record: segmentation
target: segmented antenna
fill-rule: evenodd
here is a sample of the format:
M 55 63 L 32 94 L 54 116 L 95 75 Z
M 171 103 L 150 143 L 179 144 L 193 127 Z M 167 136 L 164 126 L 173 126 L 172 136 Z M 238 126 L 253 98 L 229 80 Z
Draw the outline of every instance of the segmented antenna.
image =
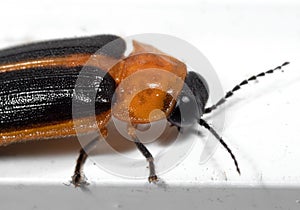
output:
M 232 90 L 228 91 L 224 97 L 219 100 L 216 104 L 208 108 L 206 108 L 204 113 L 206 114 L 209 113 L 217 108 L 217 107 L 226 102 L 226 100 L 234 94 L 237 90 L 241 89 L 241 86 L 248 84 L 251 81 L 255 80 L 259 77 L 262 77 L 268 75 L 266 74 L 271 74 L 278 70 L 279 70 L 284 66 L 288 65 L 289 63 L 290 62 L 286 62 L 281 65 L 276 67 L 276 68 L 269 70 L 265 72 L 260 73 L 247 79 L 243 81 L 239 84 L 235 86 Z
M 224 141 L 218 134 L 205 120 L 201 119 L 198 122 L 199 124 L 208 130 L 214 135 L 217 140 L 218 138 L 218 140 L 227 151 L 230 155 L 233 160 L 236 167 L 237 172 L 241 175 L 240 169 L 239 168 L 238 163 L 234 155 L 231 150 L 228 146 Z

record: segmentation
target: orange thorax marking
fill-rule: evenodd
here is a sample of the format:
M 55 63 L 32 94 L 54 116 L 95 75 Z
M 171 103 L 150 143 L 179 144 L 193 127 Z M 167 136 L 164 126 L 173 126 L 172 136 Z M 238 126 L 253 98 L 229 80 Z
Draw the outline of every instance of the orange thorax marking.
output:
M 116 103 L 113 107 L 112 112 L 113 116 L 123 121 L 135 123 L 148 123 L 151 121 L 157 121 L 169 115 L 175 104 L 177 97 L 181 91 L 186 75 L 186 65 L 180 61 L 170 56 L 160 53 L 147 52 L 145 53 L 140 51 L 138 52 L 134 51 L 131 55 L 124 59 L 112 68 L 109 72 L 117 82 L 118 86 L 116 93 Z M 152 112 L 156 110 L 161 110 L 161 112 Z

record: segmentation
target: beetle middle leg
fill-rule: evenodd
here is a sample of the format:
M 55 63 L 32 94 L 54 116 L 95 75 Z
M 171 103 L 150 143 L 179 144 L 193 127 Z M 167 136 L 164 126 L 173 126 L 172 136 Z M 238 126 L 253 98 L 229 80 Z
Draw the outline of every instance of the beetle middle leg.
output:
M 149 183 L 158 181 L 158 178 L 155 171 L 154 159 L 152 155 L 148 149 L 146 147 L 136 136 L 134 130 L 135 129 L 131 127 L 130 129 L 129 127 L 128 133 L 133 139 L 136 146 L 146 159 L 148 161 L 149 165 L 149 174 L 148 181 L 151 182 Z
M 88 153 L 94 149 L 96 145 L 99 140 L 99 136 L 98 136 L 92 140 L 80 150 L 78 158 L 76 164 L 74 172 L 74 176 L 73 174 L 71 183 L 76 187 L 88 184 L 85 177 L 83 170 L 83 167 L 85 163 L 88 156 Z M 106 137 L 107 136 L 107 132 L 106 128 L 103 128 L 99 131 L 101 131 L 102 136 Z
M 85 176 L 83 171 L 83 167 L 85 163 L 88 156 L 88 152 L 92 150 L 95 146 L 99 138 L 100 137 L 97 137 L 90 142 L 84 147 L 80 150 L 77 160 L 75 168 L 74 175 L 73 174 L 71 183 L 76 187 L 80 186 L 85 185 L 87 184 Z

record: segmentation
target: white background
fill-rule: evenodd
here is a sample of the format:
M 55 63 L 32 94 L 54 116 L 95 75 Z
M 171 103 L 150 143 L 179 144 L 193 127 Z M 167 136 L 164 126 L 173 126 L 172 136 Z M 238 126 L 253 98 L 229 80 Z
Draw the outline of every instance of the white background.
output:
M 172 35 L 187 41 L 199 49 L 210 61 L 222 82 L 224 90 L 228 90 L 244 79 L 255 74 L 277 66 L 286 61 L 292 62 L 285 69 L 285 73 L 277 73 L 253 83 L 236 94 L 219 112 L 226 111 L 226 121 L 222 135 L 237 156 L 243 175 L 238 177 L 228 153 L 220 146 L 213 157 L 206 164 L 198 164 L 203 142 L 199 141 L 185 160 L 176 167 L 160 177 L 171 186 L 243 185 L 248 186 L 256 185 L 273 186 L 300 186 L 299 152 L 300 140 L 300 105 L 300 27 L 300 5 L 298 1 L 270 1 L 194 1 L 190 0 L 180 1 L 81 1 L 17 1 L 13 0 L 0 2 L 0 22 L 1 26 L 0 41 L 0 48 L 41 40 L 110 33 L 122 36 L 127 36 L 144 33 L 159 33 Z M 15 145 L 0 149 L 0 184 L 58 184 L 67 183 L 73 171 L 79 145 L 75 140 L 36 142 L 23 145 Z M 147 180 L 124 179 L 106 172 L 88 162 L 86 168 L 86 174 L 92 184 L 103 183 L 121 185 L 146 185 Z M 200 138 L 195 135 L 190 138 Z M 203 129 L 204 137 L 207 133 Z M 211 117 L 218 114 L 216 111 Z

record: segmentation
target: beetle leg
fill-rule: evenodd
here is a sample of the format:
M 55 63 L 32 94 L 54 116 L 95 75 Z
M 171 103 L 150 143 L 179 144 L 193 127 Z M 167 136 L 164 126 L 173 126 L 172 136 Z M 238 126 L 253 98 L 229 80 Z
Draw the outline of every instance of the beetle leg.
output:
M 146 147 L 136 138 L 135 137 L 134 142 L 135 144 L 139 150 L 147 160 L 149 163 L 149 168 L 150 172 L 149 175 L 148 180 L 151 184 L 151 182 L 156 182 L 158 179 L 157 174 L 156 176 L 155 170 L 154 159 L 152 155 Z
M 88 152 L 89 152 L 94 148 L 96 144 L 99 139 L 99 137 L 97 137 L 90 142 L 84 147 L 80 150 L 78 158 L 76 164 L 74 174 L 72 177 L 72 179 L 71 183 L 76 187 L 80 186 L 85 185 L 87 184 L 85 176 L 83 171 L 83 167 L 85 163 L 88 156 Z
M 143 155 L 145 157 L 149 164 L 149 174 L 148 181 L 151 182 L 149 183 L 158 181 L 158 178 L 155 171 L 154 159 L 152 155 L 148 149 L 146 147 L 136 136 L 134 130 L 134 128 L 129 128 L 129 134 L 133 139 L 135 144 L 139 150 Z
M 84 149 L 81 149 L 80 152 L 79 157 L 78 157 L 75 169 L 74 174 L 72 177 L 72 179 L 71 183 L 76 187 L 87 184 L 86 179 L 83 172 L 83 166 L 86 160 L 88 155 L 87 154 Z
M 76 164 L 74 174 L 72 177 L 72 179 L 71 183 L 76 187 L 88 184 L 85 177 L 83 170 L 83 167 L 88 156 L 88 153 L 94 149 L 99 139 L 98 135 L 97 137 L 92 140 L 80 150 L 78 158 Z M 104 127 L 105 128 L 101 128 L 100 131 L 103 137 L 106 138 L 108 134 L 107 131 L 108 130 Z

